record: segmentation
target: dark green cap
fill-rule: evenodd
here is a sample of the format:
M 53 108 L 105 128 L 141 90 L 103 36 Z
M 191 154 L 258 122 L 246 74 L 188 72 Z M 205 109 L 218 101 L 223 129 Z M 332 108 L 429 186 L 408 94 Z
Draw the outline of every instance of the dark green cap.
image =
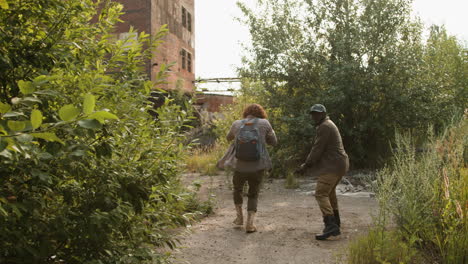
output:
M 313 112 L 326 112 L 326 109 L 324 105 L 320 104 L 314 104 L 310 109 L 309 113 L 310 111 L 310 113 Z

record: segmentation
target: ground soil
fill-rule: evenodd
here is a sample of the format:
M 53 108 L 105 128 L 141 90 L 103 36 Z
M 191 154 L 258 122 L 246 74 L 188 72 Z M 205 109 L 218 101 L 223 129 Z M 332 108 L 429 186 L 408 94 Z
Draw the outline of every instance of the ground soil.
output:
M 247 234 L 244 229 L 235 227 L 232 222 L 235 217 L 235 212 L 232 197 L 232 186 L 230 176 L 223 175 L 217 176 L 202 176 L 195 174 L 185 175 L 184 181 L 188 183 L 195 181 L 201 183 L 200 199 L 207 199 L 211 197 L 215 202 L 215 209 L 213 214 L 202 219 L 189 228 L 182 239 L 180 247 L 173 253 L 174 263 L 209 264 L 251 263 L 256 264 L 290 264 L 337 263 L 337 258 L 343 258 L 347 244 L 353 239 L 366 232 L 371 224 L 371 214 L 377 210 L 377 203 L 370 192 L 349 192 L 349 187 L 345 185 L 339 185 L 337 191 L 342 222 L 341 235 L 327 241 L 316 241 L 313 236 L 323 229 L 322 217 L 312 194 L 316 183 L 311 177 L 298 180 L 299 187 L 295 189 L 285 189 L 285 180 L 278 179 L 272 180 L 265 180 L 260 196 L 256 221 L 258 232 Z M 244 203 L 244 211 L 246 204 L 246 199 Z

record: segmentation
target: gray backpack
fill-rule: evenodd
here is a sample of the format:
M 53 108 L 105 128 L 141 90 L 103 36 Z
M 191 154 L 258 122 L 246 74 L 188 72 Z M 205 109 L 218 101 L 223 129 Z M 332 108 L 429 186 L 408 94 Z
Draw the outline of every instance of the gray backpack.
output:
M 257 126 L 258 118 L 254 118 L 253 122 L 249 120 L 242 120 L 242 125 L 236 137 L 235 142 L 235 157 L 240 160 L 245 161 L 256 161 L 260 159 L 262 147 L 262 143 L 259 130 Z

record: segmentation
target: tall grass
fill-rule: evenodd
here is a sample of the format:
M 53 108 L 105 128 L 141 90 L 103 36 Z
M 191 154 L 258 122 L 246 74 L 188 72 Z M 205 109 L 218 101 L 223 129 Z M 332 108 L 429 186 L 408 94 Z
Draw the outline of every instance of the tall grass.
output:
M 409 135 L 397 135 L 396 148 L 393 163 L 379 172 L 377 176 L 376 192 L 380 207 L 380 212 L 376 220 L 376 227 L 367 236 L 351 244 L 348 259 L 349 263 L 399 263 L 403 260 L 397 258 L 398 254 L 389 254 L 387 250 L 400 251 L 403 242 L 411 253 L 414 248 L 430 262 L 451 264 L 468 263 L 468 171 L 466 167 L 466 152 L 468 148 L 468 122 L 466 118 L 448 128 L 442 135 L 429 137 L 421 152 L 417 152 L 413 137 Z M 412 257 L 403 261 L 403 263 L 419 263 L 417 255 L 405 254 Z M 379 233 L 379 240 L 374 239 Z M 396 239 L 395 243 L 387 243 Z
M 299 186 L 299 184 L 296 178 L 295 172 L 291 170 L 287 172 L 286 178 L 285 185 L 284 185 L 286 189 L 297 189 Z
M 196 148 L 189 151 L 186 155 L 185 160 L 186 166 L 186 170 L 190 172 L 197 172 L 206 175 L 215 175 L 219 172 L 216 166 L 217 161 L 222 157 L 226 149 L 223 145 L 215 144 L 214 146 L 208 149 L 200 148 Z

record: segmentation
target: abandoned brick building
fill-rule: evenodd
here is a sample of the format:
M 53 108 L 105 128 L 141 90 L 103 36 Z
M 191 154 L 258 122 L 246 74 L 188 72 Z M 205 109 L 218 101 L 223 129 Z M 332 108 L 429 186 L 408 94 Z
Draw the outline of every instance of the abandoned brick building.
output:
M 159 85 L 159 88 L 167 90 L 179 90 L 189 95 L 194 92 L 195 68 L 194 70 L 195 50 L 194 5 L 194 0 L 116 0 L 124 5 L 124 14 L 121 18 L 124 22 L 118 24 L 117 29 L 120 38 L 132 37 L 128 33 L 131 26 L 138 32 L 145 32 L 155 36 L 158 32 L 162 25 L 167 25 L 168 32 L 152 60 L 147 65 L 147 71 L 152 80 L 154 80 L 162 64 L 173 64 L 169 71 L 166 84 Z

